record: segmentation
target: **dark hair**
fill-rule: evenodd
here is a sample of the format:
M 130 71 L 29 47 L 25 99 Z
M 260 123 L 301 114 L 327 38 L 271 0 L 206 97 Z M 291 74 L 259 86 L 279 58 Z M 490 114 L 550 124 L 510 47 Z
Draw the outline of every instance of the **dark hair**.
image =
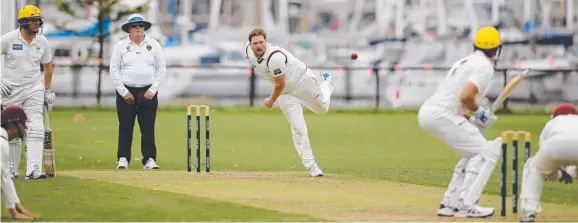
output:
M 481 51 L 482 52 L 489 58 L 491 58 L 498 54 L 501 49 L 501 45 L 495 48 L 491 49 L 483 49 L 479 48 L 474 45 L 474 51 L 477 50 Z
M 248 37 L 248 39 L 251 43 L 252 38 L 256 36 L 263 36 L 265 40 L 267 37 L 267 35 L 265 31 L 261 28 L 256 28 L 254 29 L 250 32 L 250 33 Z

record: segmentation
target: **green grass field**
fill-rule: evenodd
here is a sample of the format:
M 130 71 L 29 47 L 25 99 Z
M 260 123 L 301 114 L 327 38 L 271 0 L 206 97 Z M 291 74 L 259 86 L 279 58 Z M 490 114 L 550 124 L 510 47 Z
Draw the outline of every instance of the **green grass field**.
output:
M 157 115 L 156 138 L 160 171 L 143 171 L 140 161 L 140 134 L 136 125 L 132 161 L 128 171 L 116 170 L 117 121 L 115 111 L 85 111 L 56 110 L 51 115 L 57 161 L 57 177 L 40 181 L 26 181 L 21 177 L 15 181 L 20 198 L 26 207 L 44 221 L 457 221 L 452 218 L 437 218 L 435 212 L 459 157 L 442 143 L 419 129 L 415 113 L 331 113 L 326 115 L 306 114 L 310 138 L 316 159 L 327 176 L 320 178 L 310 178 L 303 168 L 292 143 L 289 125 L 277 108 L 271 111 L 215 110 L 211 112 L 211 161 L 213 173 L 186 173 L 186 111 L 163 110 Z M 578 221 L 578 188 L 574 185 L 549 182 L 545 185 L 542 197 L 544 211 L 539 216 L 541 221 Z M 542 127 L 549 117 L 545 115 L 500 115 L 498 121 L 485 136 L 493 139 L 504 129 L 532 131 L 532 154 L 537 150 L 537 140 Z M 480 199 L 480 204 L 496 208 L 496 216 L 483 221 L 512 221 L 517 218 L 511 212 L 511 198 L 508 198 L 508 218 L 499 217 L 499 164 Z M 79 112 L 87 119 L 81 122 L 74 122 L 73 118 Z M 8 211 L 2 208 L 2 221 L 10 220 Z M 511 182 L 507 192 L 511 194 Z

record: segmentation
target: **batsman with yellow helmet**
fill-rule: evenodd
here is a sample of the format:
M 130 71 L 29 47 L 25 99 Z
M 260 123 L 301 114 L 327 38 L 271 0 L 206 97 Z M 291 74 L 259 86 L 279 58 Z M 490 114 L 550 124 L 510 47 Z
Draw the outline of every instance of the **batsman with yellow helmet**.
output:
M 438 216 L 453 217 L 467 217 L 480 218 L 492 216 L 494 212 L 493 208 L 480 207 L 477 203 L 486 184 L 499 159 L 501 150 L 501 138 L 487 141 L 483 134 L 487 128 L 498 119 L 492 112 L 489 103 L 485 95 L 490 87 L 494 73 L 494 65 L 500 55 L 502 43 L 499 31 L 493 27 L 482 27 L 477 32 L 473 41 L 474 52 L 470 55 L 457 61 L 451 68 L 433 95 L 424 102 L 418 113 L 418 121 L 422 129 L 449 145 L 461 158 L 455 167 L 452 178 L 444 195 L 437 213 Z M 473 112 L 475 114 L 470 117 L 469 112 Z
M 18 20 L 19 28 L 1 36 L 1 53 L 4 57 L 5 61 L 0 87 L 4 105 L 22 107 L 28 117 L 27 122 L 26 153 L 26 170 L 25 179 L 42 179 L 47 177 L 42 171 L 43 141 L 44 137 L 43 114 L 43 106 L 46 105 L 50 111 L 55 101 L 55 94 L 50 91 L 52 79 L 52 52 L 48 41 L 43 35 L 39 34 L 43 26 L 42 13 L 38 7 L 31 5 L 26 5 L 18 12 Z M 19 165 L 21 154 L 21 138 L 10 140 L 11 154 L 11 174 L 15 177 L 19 177 Z M 44 67 L 44 76 L 41 76 L 40 64 Z

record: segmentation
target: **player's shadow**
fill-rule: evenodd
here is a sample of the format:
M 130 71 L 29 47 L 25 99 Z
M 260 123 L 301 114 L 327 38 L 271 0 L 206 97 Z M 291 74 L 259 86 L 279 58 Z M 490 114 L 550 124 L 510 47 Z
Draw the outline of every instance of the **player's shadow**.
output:
M 12 217 L 2 216 L 0 219 L 1 222 L 28 222 L 39 221 L 39 219 L 38 218 L 34 220 L 19 220 L 15 219 Z M 40 221 L 42 221 L 41 219 Z

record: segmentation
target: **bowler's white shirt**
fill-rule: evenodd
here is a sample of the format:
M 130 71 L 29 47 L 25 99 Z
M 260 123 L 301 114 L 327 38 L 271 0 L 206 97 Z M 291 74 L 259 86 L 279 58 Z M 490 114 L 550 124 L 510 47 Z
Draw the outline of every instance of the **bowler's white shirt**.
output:
M 268 44 L 265 53 L 261 59 L 257 59 L 248 42 L 245 49 L 246 53 L 247 59 L 254 69 L 257 74 L 261 75 L 272 83 L 274 82 L 273 77 L 285 74 L 285 80 L 286 84 L 285 91 L 292 89 L 302 80 L 307 70 L 306 65 L 292 54 L 286 50 L 272 44 Z
M 445 78 L 440 84 L 433 95 L 424 102 L 423 106 L 427 106 L 438 107 L 446 113 L 452 115 L 462 115 L 466 113 L 468 109 L 464 108 L 460 100 L 460 92 L 468 82 L 471 82 L 477 86 L 478 90 L 477 100 L 479 100 L 485 96 L 491 84 L 494 73 L 494 69 L 492 64 L 488 57 L 480 51 L 477 51 L 472 54 L 456 62 L 448 72 Z
M 19 29 L 16 29 L 1 36 L 1 52 L 4 56 L 4 62 L 2 78 L 5 81 L 14 86 L 26 86 L 38 83 L 44 79 L 40 69 L 41 64 L 45 64 L 52 61 L 52 52 L 48 41 L 45 36 L 36 34 L 30 45 L 28 45 L 22 36 Z
M 131 87 L 143 87 L 151 85 L 149 89 L 152 93 L 156 93 L 164 78 L 166 71 L 165 59 L 162 55 L 162 49 L 160 44 L 154 39 L 145 36 L 144 41 L 139 45 L 131 41 L 129 37 L 124 38 L 117 43 L 114 48 L 111 57 L 110 68 L 109 72 L 118 93 L 123 97 L 129 92 L 124 85 Z

